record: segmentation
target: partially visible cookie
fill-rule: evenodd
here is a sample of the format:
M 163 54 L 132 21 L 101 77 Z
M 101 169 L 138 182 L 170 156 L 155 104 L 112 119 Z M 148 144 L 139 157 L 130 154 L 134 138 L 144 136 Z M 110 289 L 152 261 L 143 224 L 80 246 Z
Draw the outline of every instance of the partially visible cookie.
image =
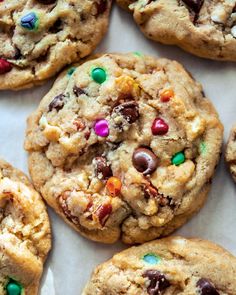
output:
M 2 0 L 0 3 L 0 89 L 17 89 L 29 87 L 43 82 L 54 75 L 65 66 L 90 54 L 100 42 L 106 31 L 108 26 L 108 21 L 111 4 L 111 0 L 32 0 L 28 1 L 24 0 Z
M 236 183 L 236 124 L 231 130 L 230 134 L 226 148 L 225 157 L 227 163 L 228 163 L 232 176 Z
M 208 241 L 197 239 L 187 239 L 180 237 L 171 237 L 164 239 L 147 243 L 137 247 L 133 247 L 118 254 L 108 261 L 100 265 L 95 269 L 89 282 L 82 293 L 82 295 L 122 295 L 120 294 L 133 295 L 141 294 L 158 295 L 164 294 L 172 295 L 176 294 L 197 295 L 236 295 L 236 258 L 224 249 Z
M 29 169 L 34 184 L 48 203 L 67 222 L 87 238 L 106 243 L 113 243 L 121 237 L 125 243 L 140 243 L 166 235 L 182 225 L 204 205 L 221 149 L 223 127 L 212 104 L 204 95 L 201 85 L 192 78 L 178 62 L 130 53 L 132 54 L 106 54 L 98 58 L 90 60 L 76 67 L 74 73 L 70 76 L 65 72 L 61 74 L 48 94 L 44 97 L 36 111 L 29 117 L 25 145 L 26 150 L 29 151 Z
M 193 54 L 203 57 L 212 59 L 223 60 L 236 61 L 236 1 L 220 0 L 157 0 L 116 0 L 119 4 L 129 10 L 133 15 L 135 21 L 139 26 L 144 34 L 151 39 L 166 44 L 176 45 Z
M 51 240 L 49 220 L 45 206 L 39 194 L 36 192 L 26 176 L 21 172 L 14 168 L 4 161 L 0 159 L 0 249 L 0 295 L 34 295 L 38 294 L 39 283 L 43 270 L 43 265 L 51 246 Z

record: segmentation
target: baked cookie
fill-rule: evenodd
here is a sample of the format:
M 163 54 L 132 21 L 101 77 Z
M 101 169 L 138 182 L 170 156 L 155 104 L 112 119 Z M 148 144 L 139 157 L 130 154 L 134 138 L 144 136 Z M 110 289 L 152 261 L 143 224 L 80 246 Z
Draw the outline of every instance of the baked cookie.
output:
M 107 30 L 109 13 L 111 5 L 111 0 L 0 0 L 0 89 L 17 89 L 30 87 L 36 84 L 40 84 L 47 79 L 51 77 L 65 66 L 73 62 L 90 54 L 101 40 Z
M 147 294 L 152 295 L 168 294 L 215 295 L 236 295 L 236 258 L 224 249 L 208 241 L 197 239 L 187 239 L 180 237 L 171 237 L 164 239 L 147 243 L 137 247 L 133 247 L 118 254 L 108 261 L 98 266 L 95 270 L 90 281 L 82 293 L 82 295 L 116 295 L 121 294 L 134 295 L 138 294 L 143 295 Z
M 44 204 L 39 194 L 36 192 L 26 176 L 21 172 L 14 168 L 4 161 L 0 159 L 0 248 L 0 253 L 1 257 L 0 264 L 0 295 L 34 295 L 38 294 L 39 283 L 43 270 L 43 265 L 51 246 L 51 242 L 50 227 L 47 212 Z
M 166 44 L 172 44 L 177 45 L 185 50 L 198 56 L 212 59 L 236 61 L 236 1 L 234 0 L 165 0 L 116 0 L 120 5 L 130 10 L 133 14 L 134 20 L 140 27 L 143 33 L 150 39 Z
M 230 133 L 229 139 L 226 147 L 225 158 L 227 163 L 228 163 L 230 170 L 230 171 L 235 182 L 236 182 L 236 124 L 232 129 Z
M 206 99 L 199 84 L 177 62 L 164 59 L 157 59 L 130 53 L 132 54 L 106 54 L 74 68 L 74 73 L 69 77 L 66 71 L 59 77 L 50 91 L 43 99 L 38 108 L 29 118 L 25 147 L 29 154 L 29 169 L 34 184 L 48 203 L 72 226 L 83 235 L 93 240 L 109 243 L 114 243 L 121 235 L 124 243 L 140 243 L 168 234 L 180 226 L 203 205 L 208 192 L 215 167 L 218 162 L 222 139 L 222 127 L 217 114 L 210 101 Z

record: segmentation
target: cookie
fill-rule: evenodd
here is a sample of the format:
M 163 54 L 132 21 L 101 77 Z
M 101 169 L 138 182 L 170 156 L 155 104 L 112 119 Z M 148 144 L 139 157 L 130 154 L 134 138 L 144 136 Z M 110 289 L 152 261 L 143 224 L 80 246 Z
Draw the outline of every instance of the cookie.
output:
M 0 202 L 1 206 L 0 217 L 0 252 L 1 256 L 0 267 L 0 295 L 34 295 L 38 294 L 39 283 L 43 270 L 43 265 L 51 246 L 51 240 L 49 220 L 45 206 L 39 194 L 36 192 L 26 176 L 21 172 L 14 168 L 4 161 L 0 159 Z
M 198 56 L 218 60 L 223 60 L 236 61 L 236 1 L 216 0 L 209 1 L 199 0 L 160 0 L 156 1 L 152 0 L 117 0 L 118 4 L 130 10 L 133 15 L 135 21 L 146 36 L 151 39 L 166 44 L 176 45 L 189 52 Z
M 0 89 L 17 89 L 29 87 L 43 82 L 54 75 L 65 66 L 73 62 L 90 54 L 95 48 L 101 40 L 107 29 L 111 0 L 32 0 L 28 1 L 24 0 L 19 1 L 5 0 L 0 0 Z
M 165 59 L 157 58 L 132 54 L 106 54 L 75 67 L 74 72 L 70 77 L 66 71 L 60 76 L 48 94 L 44 97 L 37 110 L 29 117 L 25 144 L 25 148 L 29 153 L 29 169 L 34 184 L 48 203 L 67 222 L 83 235 L 90 239 L 106 243 L 113 243 L 121 237 L 125 243 L 140 243 L 168 234 L 186 222 L 204 203 L 219 156 L 221 146 L 223 129 L 216 112 L 210 101 L 205 97 L 200 84 L 193 80 L 179 63 Z
M 142 294 L 156 295 L 165 294 L 218 295 L 222 294 L 234 295 L 236 291 L 236 282 L 235 278 L 236 272 L 236 258 L 226 250 L 211 242 L 198 239 L 187 239 L 180 237 L 172 237 L 147 243 L 137 247 L 133 247 L 118 254 L 108 261 L 98 266 L 93 273 L 90 281 L 85 288 L 81 295 L 110 295 L 125 294 L 129 295 Z
M 227 163 L 228 163 L 230 170 L 230 171 L 235 182 L 236 182 L 236 124 L 232 129 L 230 133 L 230 134 L 226 148 L 225 157 Z

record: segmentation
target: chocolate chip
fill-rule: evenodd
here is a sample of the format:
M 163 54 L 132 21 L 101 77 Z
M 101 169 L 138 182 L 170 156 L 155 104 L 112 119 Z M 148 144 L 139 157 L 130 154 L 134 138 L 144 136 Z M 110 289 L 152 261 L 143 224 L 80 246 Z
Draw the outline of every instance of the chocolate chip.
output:
M 101 173 L 103 179 L 106 179 L 113 175 L 111 168 L 111 166 L 107 163 L 107 159 L 104 157 L 100 156 L 95 158 L 95 172 L 98 177 Z
M 159 295 L 161 291 L 163 291 L 169 287 L 170 285 L 169 281 L 166 279 L 165 275 L 160 272 L 156 270 L 147 270 L 143 275 L 143 277 L 147 277 L 150 281 L 150 283 L 147 289 L 148 294 L 151 295 Z
M 133 155 L 132 160 L 134 166 L 137 170 L 145 175 L 148 175 L 152 173 L 156 170 L 158 163 L 158 159 L 154 153 L 150 150 L 146 148 L 138 148 L 134 151 Z
M 114 108 L 114 111 L 121 114 L 125 119 L 127 122 L 131 124 L 135 122 L 139 117 L 139 109 L 138 104 L 134 101 L 130 101 L 123 103 L 119 105 Z
M 186 5 L 196 13 L 199 13 L 203 4 L 204 0 L 182 0 Z
M 220 295 L 220 294 L 213 285 L 210 281 L 204 278 L 199 279 L 196 285 L 200 290 L 201 291 L 200 295 Z
M 73 92 L 77 97 L 83 94 L 86 94 L 84 90 L 80 88 L 75 85 L 73 88 Z
M 102 14 L 106 11 L 108 5 L 108 1 L 106 0 L 99 0 L 97 4 L 96 2 L 97 12 L 95 16 L 96 16 L 96 17 Z
M 52 111 L 54 109 L 58 111 L 63 108 L 64 104 L 64 100 L 65 96 L 64 94 L 59 94 L 59 95 L 55 97 L 49 105 L 49 111 Z

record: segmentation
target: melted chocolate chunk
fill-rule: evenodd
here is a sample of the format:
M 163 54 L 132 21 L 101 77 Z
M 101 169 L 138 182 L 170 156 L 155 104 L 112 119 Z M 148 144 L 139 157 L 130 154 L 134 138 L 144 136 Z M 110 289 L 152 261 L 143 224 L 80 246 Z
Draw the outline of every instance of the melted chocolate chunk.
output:
M 154 153 L 150 150 L 146 148 L 138 148 L 134 151 L 132 161 L 135 168 L 144 175 L 149 175 L 153 173 L 156 169 L 158 164 L 158 159 Z
M 59 95 L 55 97 L 49 105 L 49 111 L 52 111 L 54 108 L 57 112 L 58 111 L 62 109 L 64 105 L 64 101 L 65 95 L 63 94 L 59 94 Z
M 106 179 L 112 176 L 113 175 L 110 164 L 109 166 L 105 157 L 100 156 L 95 158 L 95 166 L 96 164 L 95 171 L 96 175 L 102 174 L 102 178 L 105 179 Z
M 163 291 L 169 287 L 170 285 L 169 281 L 166 279 L 165 275 L 160 272 L 156 270 L 147 270 L 143 275 L 143 277 L 147 277 L 150 281 L 150 283 L 147 289 L 148 294 L 151 295 L 158 295 L 162 294 L 159 292 Z
M 220 295 L 219 293 L 210 281 L 206 279 L 202 278 L 197 282 L 197 286 L 200 290 L 200 294 L 203 295 Z
M 73 92 L 77 97 L 83 94 L 86 94 L 84 90 L 80 88 L 75 85 L 73 88 Z
M 188 7 L 196 13 L 199 13 L 203 4 L 204 0 L 182 0 Z
M 123 103 L 119 105 L 114 108 L 114 111 L 121 114 L 129 124 L 131 124 L 135 122 L 139 117 L 139 111 L 138 104 L 134 101 L 129 101 L 124 103 Z

